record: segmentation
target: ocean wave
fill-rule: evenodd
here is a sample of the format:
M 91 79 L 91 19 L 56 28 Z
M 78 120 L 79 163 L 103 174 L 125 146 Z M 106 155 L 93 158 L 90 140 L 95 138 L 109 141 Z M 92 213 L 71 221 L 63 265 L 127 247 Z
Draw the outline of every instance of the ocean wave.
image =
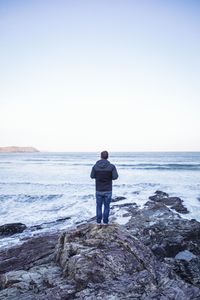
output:
M 72 163 L 69 165 L 76 166 L 92 166 L 95 164 L 91 163 Z
M 130 183 L 124 184 L 126 183 L 118 184 L 116 182 L 115 187 L 116 188 L 121 188 L 125 189 L 125 188 L 127 189 L 141 187 L 141 188 L 152 187 L 157 187 L 159 183 L 155 183 L 147 182 L 149 183 L 144 182 L 142 183 L 128 184 Z
M 11 195 L 4 194 L 0 194 L 0 201 L 6 201 L 13 200 L 19 202 L 31 202 L 46 201 L 50 201 L 61 198 L 64 195 L 62 194 L 55 194 L 41 195 L 37 195 L 19 194 L 9 194 Z
M 52 163 L 56 162 L 54 163 L 61 162 L 69 162 L 69 160 L 67 159 L 62 159 L 48 158 L 50 159 L 46 158 L 42 159 L 42 158 L 40 159 L 36 158 L 38 159 L 31 158 L 27 158 L 29 159 L 24 159 L 21 161 L 32 162 L 54 162 Z
M 0 185 L 22 185 L 20 184 L 25 185 L 31 185 L 35 183 L 27 182 L 0 182 Z M 38 185 L 42 185 L 40 183 L 36 183 Z
M 25 185 L 30 185 L 36 188 L 37 187 L 53 187 L 57 188 L 68 187 L 87 187 L 93 186 L 93 183 L 82 183 L 78 182 L 72 183 L 74 182 L 57 183 L 48 183 L 30 182 L 25 182 L 21 181 L 23 182 L 0 182 L 0 186 L 6 186 Z
M 179 164 L 175 163 L 165 164 L 157 164 L 142 163 L 138 164 L 118 164 L 117 167 L 124 169 L 137 169 L 154 170 L 200 170 L 200 164 Z
M 94 199 L 94 194 L 89 194 L 81 196 L 82 201 L 83 200 Z
M 154 170 L 200 170 L 200 164 L 196 163 L 192 164 L 188 163 L 163 163 L 126 163 L 116 163 L 116 167 L 122 169 L 135 169 Z M 65 161 L 65 163 L 69 166 L 78 167 L 92 167 L 93 165 L 93 163 L 70 163 L 69 161 Z M 54 163 L 64 165 L 58 161 L 57 161 L 52 162 Z

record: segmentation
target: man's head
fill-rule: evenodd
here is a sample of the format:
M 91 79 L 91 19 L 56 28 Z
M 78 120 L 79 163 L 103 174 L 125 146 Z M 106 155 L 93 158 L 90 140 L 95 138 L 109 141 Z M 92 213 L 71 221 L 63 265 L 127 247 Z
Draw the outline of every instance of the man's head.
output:
M 101 159 L 108 159 L 108 157 L 109 155 L 107 151 L 102 151 L 101 154 Z

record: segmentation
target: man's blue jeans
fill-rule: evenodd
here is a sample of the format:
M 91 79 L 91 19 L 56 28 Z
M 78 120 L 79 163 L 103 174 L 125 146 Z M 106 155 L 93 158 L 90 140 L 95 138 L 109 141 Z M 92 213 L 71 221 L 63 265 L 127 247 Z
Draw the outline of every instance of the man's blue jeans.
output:
M 111 200 L 112 196 L 112 191 L 106 192 L 98 192 L 97 190 L 96 195 L 96 219 L 97 223 L 101 223 L 103 217 L 103 222 L 104 224 L 108 224 L 109 219 L 110 205 Z M 102 212 L 102 208 L 103 204 L 104 206 L 103 215 Z

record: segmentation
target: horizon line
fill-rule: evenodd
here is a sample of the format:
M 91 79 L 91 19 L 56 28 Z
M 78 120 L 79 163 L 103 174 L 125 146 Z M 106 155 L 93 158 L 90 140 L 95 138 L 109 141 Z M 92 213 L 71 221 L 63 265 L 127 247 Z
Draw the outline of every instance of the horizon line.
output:
M 200 152 L 200 150 L 128 150 L 130 151 L 124 150 L 110 150 L 109 153 L 129 153 L 146 152 L 179 152 Z M 62 153 L 91 153 L 102 152 L 99 150 L 94 150 L 90 151 L 86 150 L 79 150 L 81 151 L 75 150 L 39 150 L 40 153 L 44 152 L 53 153 L 51 152 Z

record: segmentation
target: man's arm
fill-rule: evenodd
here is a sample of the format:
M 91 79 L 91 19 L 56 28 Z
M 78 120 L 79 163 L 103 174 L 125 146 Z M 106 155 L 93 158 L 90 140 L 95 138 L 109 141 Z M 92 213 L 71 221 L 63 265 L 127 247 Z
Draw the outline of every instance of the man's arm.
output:
M 118 178 L 118 173 L 116 168 L 114 165 L 112 172 L 112 179 L 115 180 Z
M 94 165 L 91 171 L 90 177 L 93 179 L 97 178 L 96 177 L 96 173 L 94 167 Z

